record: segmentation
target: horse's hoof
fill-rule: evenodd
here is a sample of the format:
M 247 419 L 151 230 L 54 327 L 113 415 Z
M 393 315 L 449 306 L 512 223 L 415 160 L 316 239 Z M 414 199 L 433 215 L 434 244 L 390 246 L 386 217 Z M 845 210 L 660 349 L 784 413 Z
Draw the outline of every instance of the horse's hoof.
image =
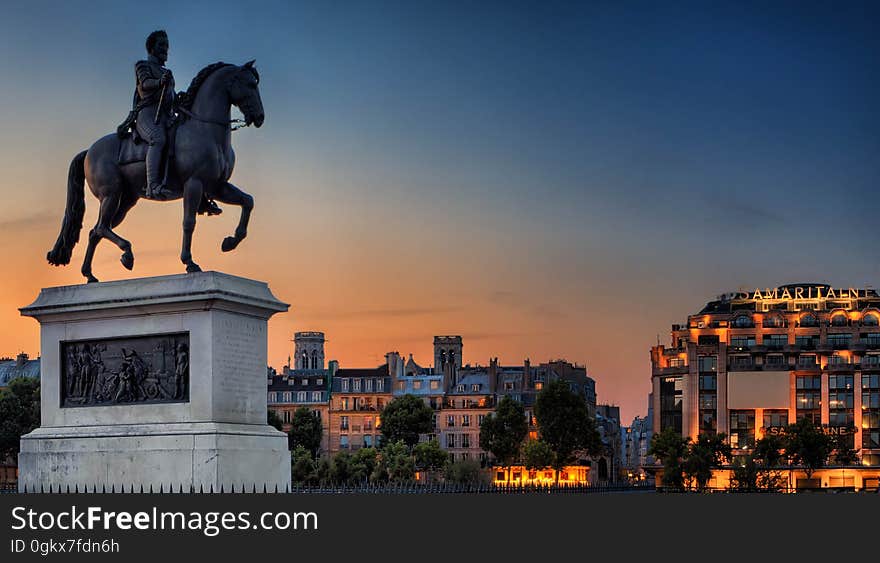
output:
M 87 276 L 86 275 L 87 281 L 87 283 L 98 283 L 99 281 L 97 278 L 91 275 Z
M 228 236 L 222 241 L 221 248 L 223 252 L 228 252 L 236 248 L 241 240 L 231 236 Z
M 132 270 L 134 265 L 134 257 L 132 251 L 126 251 L 121 257 L 120 261 L 124 267 L 128 270 Z
M 200 268 L 196 263 L 192 262 L 187 265 L 186 270 L 187 273 L 194 273 L 203 271 Z

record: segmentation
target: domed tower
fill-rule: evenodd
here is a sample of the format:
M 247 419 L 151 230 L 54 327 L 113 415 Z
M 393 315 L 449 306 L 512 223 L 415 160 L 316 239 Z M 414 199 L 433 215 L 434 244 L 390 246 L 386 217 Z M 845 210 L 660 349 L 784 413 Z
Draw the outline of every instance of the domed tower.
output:
M 307 369 L 321 370 L 325 368 L 325 360 L 324 349 L 325 337 L 323 332 L 311 331 L 305 332 L 296 332 L 294 336 L 295 349 L 294 354 L 294 369 L 300 370 Z

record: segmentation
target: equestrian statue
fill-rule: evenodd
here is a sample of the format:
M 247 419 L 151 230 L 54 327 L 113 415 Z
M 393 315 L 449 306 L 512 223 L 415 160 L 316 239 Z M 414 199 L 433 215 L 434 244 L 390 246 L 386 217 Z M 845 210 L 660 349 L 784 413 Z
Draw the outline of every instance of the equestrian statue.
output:
M 231 132 L 240 126 L 261 126 L 265 118 L 258 86 L 260 77 L 252 61 L 241 66 L 219 62 L 207 66 L 196 75 L 186 92 L 175 93 L 173 74 L 165 66 L 169 45 L 166 31 L 152 32 L 145 43 L 149 57 L 135 64 L 135 89 L 132 111 L 116 132 L 103 137 L 73 158 L 69 168 L 66 208 L 59 236 L 47 259 L 49 263 L 58 266 L 68 264 L 82 228 L 85 206 L 85 180 L 100 204 L 96 226 L 90 230 L 82 270 L 88 282 L 98 282 L 92 271 L 92 261 L 97 244 L 106 237 L 122 251 L 121 262 L 128 271 L 135 266 L 131 243 L 113 232 L 140 198 L 164 201 L 183 199 L 183 237 L 180 257 L 188 272 L 198 272 L 201 268 L 193 261 L 191 247 L 197 214 L 215 215 L 222 211 L 215 202 L 241 206 L 239 224 L 233 234 L 222 241 L 222 252 L 232 251 L 245 238 L 254 198 L 229 182 L 236 157 L 231 146 Z M 244 120 L 231 119 L 232 104 L 242 112 Z

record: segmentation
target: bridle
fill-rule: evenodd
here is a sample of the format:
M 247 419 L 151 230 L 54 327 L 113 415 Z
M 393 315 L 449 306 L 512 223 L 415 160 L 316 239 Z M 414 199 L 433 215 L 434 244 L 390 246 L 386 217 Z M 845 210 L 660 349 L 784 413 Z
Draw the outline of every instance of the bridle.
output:
M 242 119 L 235 118 L 228 120 L 215 120 L 202 117 L 181 106 L 175 108 L 175 109 L 193 119 L 201 122 L 214 124 L 229 128 L 234 131 L 251 125 Z

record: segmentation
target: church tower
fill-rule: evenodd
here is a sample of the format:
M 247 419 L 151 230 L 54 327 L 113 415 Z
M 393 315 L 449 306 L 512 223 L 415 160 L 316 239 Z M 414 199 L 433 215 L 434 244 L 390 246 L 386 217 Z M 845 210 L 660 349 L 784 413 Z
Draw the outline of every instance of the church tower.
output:
M 307 369 L 318 370 L 323 370 L 325 366 L 324 345 L 325 341 L 324 332 L 309 331 L 307 332 L 296 332 L 294 336 L 295 349 L 294 354 L 294 369 L 301 370 Z
M 462 336 L 434 336 L 434 373 L 445 375 L 444 380 L 446 390 L 457 384 L 459 371 L 462 366 Z

